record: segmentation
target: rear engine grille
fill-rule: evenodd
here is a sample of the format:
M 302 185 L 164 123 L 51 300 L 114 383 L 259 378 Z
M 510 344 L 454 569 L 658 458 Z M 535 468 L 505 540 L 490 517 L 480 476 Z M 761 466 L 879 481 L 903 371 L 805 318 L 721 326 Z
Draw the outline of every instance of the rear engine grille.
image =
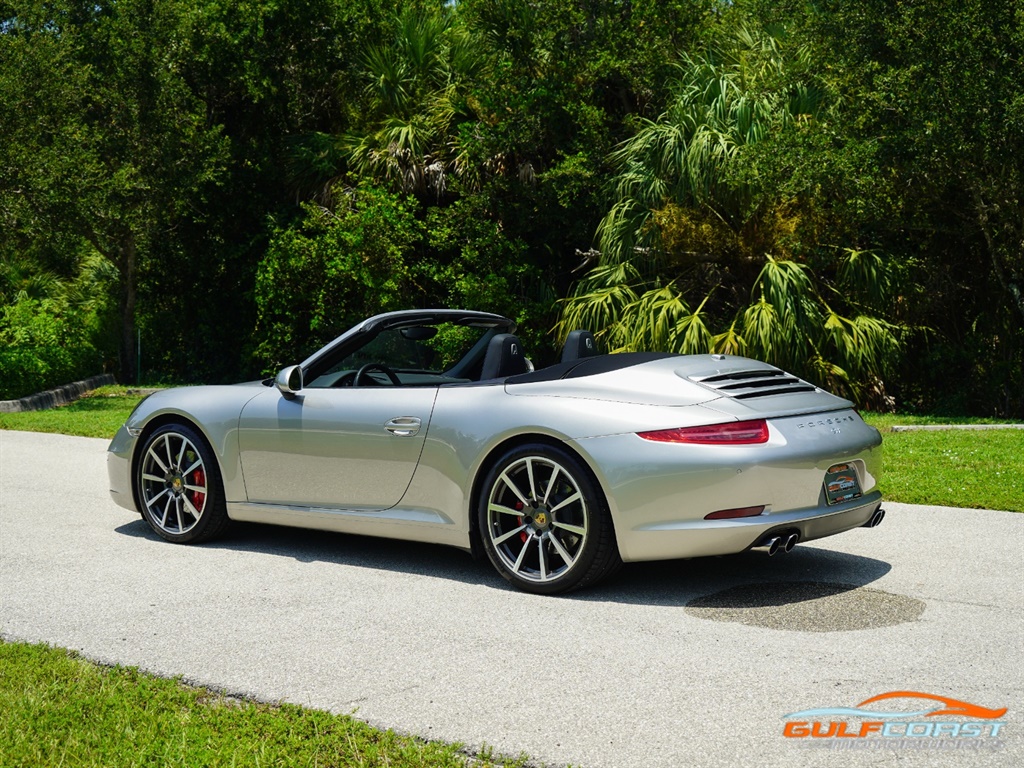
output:
M 747 399 L 777 395 L 816 391 L 816 387 L 779 369 L 756 369 L 758 370 L 738 371 L 707 376 L 692 376 L 690 380 L 726 396 L 738 399 Z

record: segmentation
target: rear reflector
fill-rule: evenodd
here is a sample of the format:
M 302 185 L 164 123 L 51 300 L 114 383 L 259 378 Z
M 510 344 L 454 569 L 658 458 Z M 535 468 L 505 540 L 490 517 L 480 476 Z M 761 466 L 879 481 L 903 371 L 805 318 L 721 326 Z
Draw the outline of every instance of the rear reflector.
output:
M 765 510 L 765 505 L 742 508 L 721 510 L 713 512 L 705 516 L 704 519 L 709 520 L 728 519 L 757 516 Z
M 637 433 L 643 439 L 660 442 L 684 443 L 714 445 L 737 445 L 766 443 L 770 437 L 766 420 L 752 420 L 754 421 L 734 422 L 705 426 L 677 428 Z

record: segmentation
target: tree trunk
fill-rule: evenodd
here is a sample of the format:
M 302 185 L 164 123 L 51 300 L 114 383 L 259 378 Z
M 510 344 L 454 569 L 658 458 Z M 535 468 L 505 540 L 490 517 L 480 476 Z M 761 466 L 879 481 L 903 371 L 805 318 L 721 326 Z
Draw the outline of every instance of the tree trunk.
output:
M 137 270 L 135 238 L 129 234 L 125 242 L 120 249 L 119 270 L 119 309 L 121 320 L 121 335 L 119 355 L 120 363 L 120 372 L 119 379 L 122 384 L 137 384 L 136 329 L 135 316 L 137 293 Z
M 989 216 L 989 208 L 978 191 L 974 190 L 974 199 L 978 225 L 984 237 L 996 277 L 1003 289 L 1010 295 L 1014 307 L 1024 322 L 1024 281 L 1019 273 L 1012 265 L 1012 260 L 1008 258 L 1009 266 L 1004 265 L 1000 246 L 997 242 L 997 235 L 994 231 Z

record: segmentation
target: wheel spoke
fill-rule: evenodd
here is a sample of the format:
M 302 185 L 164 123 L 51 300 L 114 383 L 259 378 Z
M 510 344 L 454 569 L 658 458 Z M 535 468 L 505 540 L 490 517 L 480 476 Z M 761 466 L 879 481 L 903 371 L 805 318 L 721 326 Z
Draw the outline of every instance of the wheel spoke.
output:
M 586 536 L 586 529 L 583 527 L 570 524 L 558 521 L 552 521 L 552 527 L 569 531 L 580 536 Z
M 179 533 L 184 532 L 184 525 L 182 515 L 182 505 L 181 501 L 182 497 L 176 497 L 176 512 L 179 530 Z
M 166 528 L 166 523 L 170 508 L 173 502 L 173 497 L 169 496 L 163 510 L 163 515 L 161 519 L 161 527 Z
M 145 480 L 161 483 L 165 482 L 165 478 L 154 475 L 153 474 L 143 473 L 141 477 Z
M 153 448 L 150 448 L 147 455 L 154 460 L 163 472 L 167 473 L 169 470 L 168 466 L 164 464 L 160 457 L 158 456 Z
M 202 459 L 197 459 L 192 465 L 180 473 L 184 476 L 191 474 L 194 470 L 202 466 Z
M 188 441 L 182 438 L 181 446 L 175 465 L 177 467 L 180 469 L 185 452 L 188 445 Z
M 186 489 L 195 492 L 205 494 L 207 493 L 207 489 L 205 486 L 201 486 L 185 484 L 184 487 Z
M 497 513 L 512 515 L 517 517 L 522 516 L 523 512 L 519 510 L 516 510 L 493 502 L 488 505 L 488 510 L 491 512 L 499 512 Z
M 569 554 L 552 531 L 547 536 L 563 561 L 567 566 L 572 564 L 576 558 Z
M 527 529 L 528 525 L 524 524 L 492 540 L 493 544 L 496 546 Z
M 561 469 L 558 465 L 554 465 L 552 474 L 549 480 L 542 502 L 546 505 L 554 488 L 556 481 Z
M 556 505 L 550 508 L 549 512 L 554 513 L 563 507 L 582 498 L 582 494 L 578 491 L 560 502 Z
M 187 496 L 183 496 L 179 498 L 181 498 L 188 509 L 190 513 L 197 521 L 202 513 L 192 503 Z
M 530 500 L 537 500 L 537 493 L 535 483 L 533 467 L 533 458 L 526 458 L 526 466 L 529 484 Z
M 164 434 L 164 444 L 169 466 L 174 466 L 174 462 L 172 457 L 172 453 L 170 443 L 170 433 Z
M 529 506 L 529 502 L 527 500 L 507 475 L 506 472 L 503 472 L 498 479 L 502 480 L 524 506 Z
M 548 577 L 546 549 L 544 545 L 544 538 L 539 536 L 537 537 L 540 574 L 541 581 L 545 581 Z
M 519 573 L 528 548 L 529 541 L 524 543 L 524 544 L 513 566 L 512 570 Z
M 165 488 L 153 497 L 146 500 L 146 505 L 151 506 L 164 495 L 169 492 L 169 488 Z

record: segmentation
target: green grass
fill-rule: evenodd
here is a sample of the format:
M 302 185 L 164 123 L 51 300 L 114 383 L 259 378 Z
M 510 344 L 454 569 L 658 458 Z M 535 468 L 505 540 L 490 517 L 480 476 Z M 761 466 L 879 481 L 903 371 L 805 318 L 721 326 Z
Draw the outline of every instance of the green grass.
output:
M 143 396 L 133 389 L 117 386 L 106 386 L 98 389 L 84 397 L 67 405 L 41 411 L 31 411 L 15 413 L 0 413 L 0 429 L 55 433 L 92 437 L 111 438 Z
M 192 766 L 210 768 L 221 766 L 389 766 L 393 768 L 468 766 L 521 766 L 525 760 L 496 762 L 488 755 L 469 759 L 457 745 L 426 741 L 372 728 L 354 718 L 286 704 L 274 705 L 226 697 L 211 690 L 145 674 L 133 668 L 99 666 L 63 650 L 37 645 L 0 642 L 0 766 L 63 766 L 115 768 L 119 766 Z
M 937 424 L 975 424 L 998 423 L 991 419 L 980 419 L 864 413 L 864 419 L 883 433 L 884 466 L 881 488 L 885 498 L 898 502 L 1005 510 L 1024 512 L 1024 430 L 963 430 L 891 432 L 894 425 Z

